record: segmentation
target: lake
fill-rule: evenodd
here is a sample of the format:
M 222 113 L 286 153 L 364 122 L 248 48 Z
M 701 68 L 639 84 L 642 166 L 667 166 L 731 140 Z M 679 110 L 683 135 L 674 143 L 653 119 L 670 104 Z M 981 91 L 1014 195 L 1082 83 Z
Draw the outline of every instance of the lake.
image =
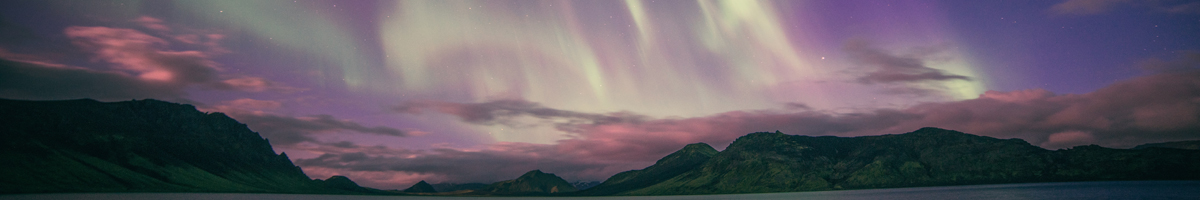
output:
M 654 200 L 694 199 L 769 199 L 866 200 L 889 199 L 904 200 L 923 199 L 966 199 L 975 200 L 998 199 L 1177 199 L 1200 199 L 1200 181 L 1113 181 L 1109 182 L 1087 182 L 1041 183 L 953 186 L 880 189 L 811 192 L 715 195 L 673 196 L 567 197 L 454 197 L 422 196 L 380 196 L 334 195 L 270 194 L 187 193 L 110 193 L 62 194 L 0 195 L 0 200 L 85 199 L 105 200 L 110 199 L 129 199 L 133 200 L 168 199 L 186 200 L 191 199 L 302 200 L 383 200 L 387 199 L 438 200 L 468 199 L 569 199 L 603 200 L 615 199 Z

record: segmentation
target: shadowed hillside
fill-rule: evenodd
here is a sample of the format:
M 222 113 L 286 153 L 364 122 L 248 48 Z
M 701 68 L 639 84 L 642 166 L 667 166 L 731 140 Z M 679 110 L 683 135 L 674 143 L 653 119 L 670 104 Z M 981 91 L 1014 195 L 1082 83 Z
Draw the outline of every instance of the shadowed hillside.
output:
M 578 190 L 561 178 L 553 174 L 545 173 L 539 170 L 534 170 L 524 174 L 516 179 L 497 182 L 489 185 L 476 191 L 476 194 L 519 195 L 541 195 L 574 192 Z
M 680 174 L 687 172 L 699 166 L 707 161 L 719 152 L 707 144 L 703 143 L 690 144 L 679 150 L 659 160 L 653 165 L 641 170 L 635 170 L 618 173 L 597 186 L 577 193 L 579 195 L 610 195 L 633 190 L 639 189 L 659 183 L 675 177 Z
M 1031 145 L 1020 139 L 1000 139 L 935 128 L 924 128 L 907 134 L 857 137 L 852 138 L 827 136 L 819 137 L 788 135 L 780 133 L 754 133 L 739 138 L 727 148 L 693 169 L 649 186 L 633 187 L 644 183 L 621 183 L 620 175 L 639 172 L 635 171 L 621 173 L 605 182 L 602 186 L 633 188 L 637 189 L 616 193 L 622 195 L 661 195 L 784 192 L 976 184 L 1065 181 L 1129 180 L 1159 180 L 1200 179 L 1200 151 L 1159 148 L 1139 150 L 1113 149 L 1096 146 L 1081 146 L 1065 150 L 1052 151 Z
M 690 144 L 643 169 L 618 173 L 597 186 L 581 191 L 558 176 L 533 170 L 515 179 L 489 184 L 428 184 L 423 181 L 404 191 L 410 193 L 453 195 L 584 195 L 663 195 L 783 192 L 1002 183 L 1119 180 L 1200 180 L 1200 150 L 1188 150 L 1196 141 L 1149 144 L 1132 149 L 1114 149 L 1091 145 L 1053 151 L 1034 146 L 1020 139 L 1000 139 L 935 128 L 923 128 L 906 134 L 856 137 L 814 137 L 761 132 L 741 136 L 720 153 L 705 143 Z M 275 154 L 267 140 L 244 125 L 220 113 L 203 113 L 189 105 L 150 100 L 103 103 L 91 100 L 47 101 L 0 100 L 0 138 L 0 155 L 1 193 L 92 192 L 220 192 L 245 193 L 387 194 L 405 194 L 399 191 L 383 191 L 361 187 L 346 177 L 335 176 L 325 180 L 311 180 L 283 154 Z
M 0 155 L 0 173 L 6 176 L 0 180 L 0 193 L 85 192 L 245 192 L 355 194 L 371 193 L 378 191 L 360 187 L 344 177 L 333 177 L 326 181 L 311 180 L 283 154 L 276 154 L 267 141 L 244 125 L 220 113 L 202 113 L 190 105 L 151 100 L 104 103 L 91 100 L 45 101 L 0 100 L 0 119 L 5 125 L 0 127 L 0 137 L 4 138 Z

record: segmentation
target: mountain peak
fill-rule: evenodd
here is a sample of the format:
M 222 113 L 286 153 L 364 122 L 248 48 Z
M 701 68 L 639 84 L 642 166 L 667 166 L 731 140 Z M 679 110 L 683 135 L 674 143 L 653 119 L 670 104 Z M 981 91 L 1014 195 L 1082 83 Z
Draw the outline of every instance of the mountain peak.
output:
M 1033 146 L 1027 142 L 1019 138 L 1002 139 L 986 136 L 970 134 L 958 131 L 933 127 L 925 127 L 912 132 L 890 136 L 897 137 L 907 138 L 908 142 L 928 142 L 952 144 L 973 143 L 983 142 L 984 143 L 999 142 L 1016 145 Z
M 978 137 L 978 135 L 973 135 L 953 130 L 945 129 L 934 127 L 924 127 L 917 130 L 910 132 L 902 134 L 901 135 L 927 136 L 973 136 Z
M 928 132 L 935 131 L 939 132 L 946 131 L 953 131 L 951 130 L 934 127 L 923 127 L 913 132 Z
M 539 170 L 541 169 L 536 169 L 538 170 L 532 170 L 523 174 L 522 177 L 529 176 L 533 176 L 545 174 L 548 174 L 541 171 Z
M 561 178 L 551 173 L 545 173 L 539 170 L 532 170 L 515 179 L 497 182 L 490 185 L 482 189 L 482 191 L 498 194 L 544 194 L 570 192 L 578 191 L 575 187 Z
M 710 157 L 720 152 L 709 145 L 705 143 L 694 143 L 687 145 L 683 148 L 672 153 L 657 161 L 655 165 L 659 165 L 666 164 L 676 162 L 682 160 L 693 160 L 698 159 L 705 160 Z
M 717 151 L 713 147 L 708 144 L 704 143 L 700 142 L 702 143 L 694 143 L 686 145 L 685 147 L 677 151 L 678 152 L 709 152 L 716 153 Z
M 685 172 L 690 171 L 699 166 L 713 157 L 719 152 L 709 145 L 705 143 L 694 143 L 687 145 L 683 148 L 659 160 L 653 165 L 640 170 L 633 170 L 619 173 L 606 180 L 601 184 L 581 192 L 580 194 L 587 195 L 606 195 L 617 194 L 653 185 L 675 177 Z
M 435 193 L 437 192 L 432 185 L 429 184 L 423 180 L 421 180 L 421 181 L 406 189 L 402 191 L 404 192 L 411 193 Z
M 347 177 L 338 175 L 335 175 L 323 181 L 325 184 L 331 187 L 345 189 L 359 188 L 360 186 L 358 185 Z

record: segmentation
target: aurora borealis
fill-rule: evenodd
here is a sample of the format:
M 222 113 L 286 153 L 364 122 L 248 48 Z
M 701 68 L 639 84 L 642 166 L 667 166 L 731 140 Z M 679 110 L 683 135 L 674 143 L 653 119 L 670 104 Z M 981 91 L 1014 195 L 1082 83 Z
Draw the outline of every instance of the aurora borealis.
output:
M 1200 2 L 1181 0 L 1129 1 L 763 1 L 300 1 L 4 1 L 0 8 L 0 98 L 42 100 L 86 98 L 108 101 L 150 98 L 192 104 L 207 112 L 224 112 L 268 138 L 277 151 L 286 152 L 311 178 L 345 175 L 365 186 L 387 189 L 404 188 L 420 180 L 461 183 L 498 181 L 537 168 L 572 181 L 599 181 L 618 172 L 644 167 L 689 143 L 706 142 L 720 149 L 745 133 L 778 130 L 788 134 L 850 136 L 896 134 L 933 126 L 1000 138 L 1019 138 L 1049 149 L 1091 144 L 1124 149 L 1142 143 L 1200 139 L 1200 12 Z

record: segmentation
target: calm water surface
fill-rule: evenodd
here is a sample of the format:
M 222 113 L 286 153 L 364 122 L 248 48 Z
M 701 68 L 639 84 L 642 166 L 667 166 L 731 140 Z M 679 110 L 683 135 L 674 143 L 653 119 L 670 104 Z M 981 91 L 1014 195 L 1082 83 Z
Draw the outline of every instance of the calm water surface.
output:
M 99 200 L 118 199 L 145 200 L 156 199 L 173 199 L 186 200 L 190 199 L 277 200 L 388 200 L 392 199 L 415 200 L 491 199 L 566 199 L 589 200 L 629 199 L 638 200 L 715 199 L 768 199 L 865 200 L 888 199 L 906 200 L 927 199 L 968 199 L 975 200 L 998 199 L 1200 199 L 1200 181 L 1120 181 L 1114 182 L 1031 183 L 1027 184 L 1009 184 L 906 188 L 836 191 L 784 193 L 721 195 L 608 197 L 450 197 L 328 195 L 260 194 L 218 194 L 196 193 L 128 193 L 0 195 L 0 200 L 15 199 L 94 199 Z

